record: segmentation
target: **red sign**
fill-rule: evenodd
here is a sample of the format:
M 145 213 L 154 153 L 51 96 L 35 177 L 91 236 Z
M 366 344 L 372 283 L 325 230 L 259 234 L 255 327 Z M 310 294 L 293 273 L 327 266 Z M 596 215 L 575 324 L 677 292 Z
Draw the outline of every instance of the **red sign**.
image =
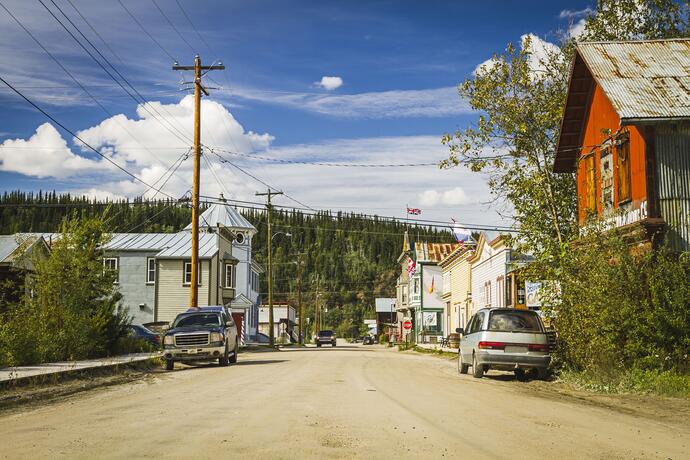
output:
M 412 322 L 408 320 L 403 322 L 403 328 L 406 330 L 410 330 L 412 327 Z

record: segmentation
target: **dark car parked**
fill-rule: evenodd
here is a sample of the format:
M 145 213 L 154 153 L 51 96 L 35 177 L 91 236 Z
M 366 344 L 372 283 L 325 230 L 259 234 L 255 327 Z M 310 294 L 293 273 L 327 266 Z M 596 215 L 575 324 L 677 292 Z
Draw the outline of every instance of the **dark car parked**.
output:
M 129 335 L 137 339 L 143 340 L 150 344 L 155 348 L 159 348 L 161 344 L 161 339 L 160 335 L 143 326 L 139 325 L 129 325 Z

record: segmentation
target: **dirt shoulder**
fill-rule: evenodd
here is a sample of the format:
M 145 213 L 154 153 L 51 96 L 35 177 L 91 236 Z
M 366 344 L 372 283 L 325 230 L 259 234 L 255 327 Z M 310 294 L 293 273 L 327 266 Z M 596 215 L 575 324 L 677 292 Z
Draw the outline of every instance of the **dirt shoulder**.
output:
M 492 371 L 484 378 L 508 386 L 516 392 L 557 401 L 569 401 L 604 408 L 625 414 L 661 422 L 690 426 L 690 399 L 660 396 L 652 394 L 604 393 L 581 389 L 570 383 L 557 379 L 549 381 L 532 380 L 525 382 L 518 382 L 511 373 Z M 433 359 L 437 359 L 447 362 L 449 366 L 455 367 L 457 358 L 447 353 L 440 354 L 435 352 L 407 350 L 400 353 L 423 355 Z
M 56 374 L 36 378 L 26 379 L 13 385 L 9 384 L 3 386 L 0 390 L 0 414 L 10 413 L 28 407 L 37 406 L 84 392 L 104 387 L 128 383 L 139 380 L 154 378 L 156 374 L 164 373 L 160 360 L 156 359 L 130 364 L 65 373 L 64 375 Z

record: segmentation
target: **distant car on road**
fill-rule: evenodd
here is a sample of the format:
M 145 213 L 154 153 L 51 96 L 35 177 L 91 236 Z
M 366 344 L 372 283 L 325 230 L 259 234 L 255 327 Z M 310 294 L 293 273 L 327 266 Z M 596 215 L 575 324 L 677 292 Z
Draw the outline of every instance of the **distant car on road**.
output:
M 458 356 L 458 369 L 461 374 L 466 374 L 471 366 L 474 378 L 480 378 L 490 369 L 513 371 L 519 380 L 524 380 L 527 371 L 536 371 L 540 378 L 547 378 L 548 368 L 551 360 L 549 343 L 544 325 L 535 311 L 505 308 L 486 308 L 480 310 L 472 316 L 465 330 L 459 328 L 455 331 L 462 334 Z
M 236 324 L 226 308 L 221 306 L 216 307 L 212 306 L 188 310 L 184 313 L 178 314 L 170 328 L 165 332 L 164 341 L 164 356 L 167 370 L 173 370 L 175 361 L 212 361 L 217 359 L 220 366 L 226 366 L 237 361 L 239 346 Z
M 363 337 L 362 342 L 365 345 L 371 345 L 376 343 L 376 341 L 374 337 L 370 335 L 368 335 Z
M 145 341 L 151 345 L 155 348 L 160 348 L 161 343 L 161 339 L 160 335 L 141 325 L 128 325 L 129 335 L 134 338 L 139 339 Z
M 336 345 L 336 335 L 334 331 L 330 330 L 323 330 L 319 331 L 315 338 L 316 347 L 320 347 L 324 344 L 331 344 L 334 348 Z

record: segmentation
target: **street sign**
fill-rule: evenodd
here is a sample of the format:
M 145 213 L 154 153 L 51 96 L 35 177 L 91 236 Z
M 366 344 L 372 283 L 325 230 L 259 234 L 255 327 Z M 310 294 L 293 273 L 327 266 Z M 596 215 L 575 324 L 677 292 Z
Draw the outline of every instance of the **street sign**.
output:
M 408 320 L 403 322 L 403 328 L 406 330 L 410 330 L 412 327 L 412 322 Z

